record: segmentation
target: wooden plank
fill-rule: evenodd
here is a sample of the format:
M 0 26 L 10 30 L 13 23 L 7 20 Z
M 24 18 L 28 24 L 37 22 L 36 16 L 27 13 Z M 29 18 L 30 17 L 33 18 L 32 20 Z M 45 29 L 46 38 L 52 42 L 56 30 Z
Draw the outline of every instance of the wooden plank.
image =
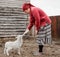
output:
M 16 15 L 16 16 L 19 15 L 28 15 L 22 12 L 18 13 L 20 12 L 0 12 L 0 15 L 8 15 L 6 16 L 13 15 L 13 16 Z
M 7 21 L 5 20 L 5 21 L 2 21 L 0 20 L 0 25 L 3 25 L 6 24 L 9 25 L 10 23 L 12 26 L 13 24 L 18 24 L 18 25 L 20 24 L 20 25 L 27 24 L 28 23 L 27 20 L 23 20 L 21 21 L 21 20 L 10 20 L 10 21 L 8 20 Z M 18 24 L 18 23 L 20 23 Z M 25 23 L 24 23 L 25 22 Z
M 24 25 L 23 27 L 21 26 L 17 27 L 1 27 L 0 29 L 26 29 L 26 27 Z
M 15 25 L 13 24 L 17 25 L 21 25 L 29 23 L 26 21 L 28 20 L 3 20 L 5 21 L 1 20 L 3 21 L 0 20 L 0 25 L 10 25 L 8 24 Z
M 7 18 L 17 18 L 24 19 L 28 19 L 26 17 L 14 16 L 0 16 L 0 18 L 4 18 L 2 17 Z
M 0 16 L 0 19 L 17 19 L 15 20 L 20 19 L 27 19 L 27 17 L 16 17 L 4 16 Z
M 21 22 L 18 24 L 19 23 L 14 24 L 16 23 L 12 24 L 14 23 L 10 24 L 12 23 L 4 23 L 0 24 L 0 26 L 25 26 L 26 25 L 26 21 L 25 23 Z
M 13 17 L 15 18 L 10 17 L 4 18 L 6 17 L 0 17 L 0 21 L 20 21 L 18 20 L 22 21 L 27 20 L 27 16 L 26 18 L 24 17 L 25 18 L 22 17 L 20 18 L 16 17 L 18 18 Z
M 59 38 L 60 40 L 60 16 L 56 16 L 57 21 L 56 26 L 57 24 L 57 38 Z
M 18 32 L 0 32 L 0 35 L 14 35 L 19 34 L 25 31 L 20 31 Z
M 6 22 L 4 21 L 1 22 L 0 20 L 0 24 L 4 25 L 2 24 L 4 23 L 5 24 L 9 24 L 7 23 L 12 24 L 17 24 L 24 25 L 28 23 L 26 21 L 20 22 L 22 21 L 15 21 L 17 22 L 9 21 L 11 22 L 7 21 Z M 26 23 L 23 23 L 24 22 Z
M 10 10 L 12 10 L 15 11 L 13 10 L 22 11 L 22 8 L 18 7 L 1 7 L 0 5 L 0 10 L 7 10 L 5 11 Z
M 17 35 L 21 35 L 22 33 L 15 35 L 0 35 L 0 37 L 4 38 L 3 37 L 5 38 L 6 37 L 16 37 Z
M 22 12 L 0 12 L 0 14 L 7 15 L 28 15 Z
M 23 15 L 21 16 L 0 15 L 0 17 L 20 17 L 20 18 L 24 18 L 25 19 L 27 16 L 23 16 Z M 23 16 L 23 17 L 22 16 Z
M 0 35 L 0 37 L 4 38 L 3 37 L 5 38 L 6 37 L 16 37 L 18 35 L 22 35 L 22 33 L 14 35 Z
M 56 25 L 57 23 L 55 15 L 53 18 L 54 18 L 53 24 L 54 24 L 53 28 L 54 27 L 53 31 L 54 29 L 54 37 L 57 38 L 57 30 L 56 32 L 57 28 Z
M 5 29 L 7 30 L 3 29 L 0 29 L 0 32 L 14 32 L 25 31 L 27 29 Z

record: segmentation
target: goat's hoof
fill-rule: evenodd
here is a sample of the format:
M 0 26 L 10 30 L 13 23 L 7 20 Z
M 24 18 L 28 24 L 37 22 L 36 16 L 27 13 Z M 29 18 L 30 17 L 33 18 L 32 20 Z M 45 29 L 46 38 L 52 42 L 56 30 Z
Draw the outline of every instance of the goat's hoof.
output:
M 6 54 L 5 51 L 4 54 Z
M 4 54 L 6 54 L 5 52 Z
M 7 56 L 9 56 L 8 54 Z
M 17 54 L 20 55 L 20 53 Z
M 9 56 L 9 54 L 6 55 Z

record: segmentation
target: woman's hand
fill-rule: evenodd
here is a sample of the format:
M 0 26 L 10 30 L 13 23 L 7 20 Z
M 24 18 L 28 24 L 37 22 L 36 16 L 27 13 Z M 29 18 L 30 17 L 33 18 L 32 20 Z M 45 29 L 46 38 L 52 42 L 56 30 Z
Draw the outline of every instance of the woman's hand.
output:
M 37 36 L 38 32 L 36 29 L 36 34 Z
M 27 30 L 22 34 L 24 35 L 28 33 L 29 31 L 29 29 L 25 29 Z

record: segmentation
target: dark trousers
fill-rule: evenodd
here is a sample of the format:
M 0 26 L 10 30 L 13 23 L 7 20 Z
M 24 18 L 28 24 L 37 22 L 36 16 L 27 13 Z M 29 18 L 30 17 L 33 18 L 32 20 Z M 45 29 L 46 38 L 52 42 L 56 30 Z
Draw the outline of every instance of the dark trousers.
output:
M 43 52 L 43 45 L 39 45 L 39 52 Z

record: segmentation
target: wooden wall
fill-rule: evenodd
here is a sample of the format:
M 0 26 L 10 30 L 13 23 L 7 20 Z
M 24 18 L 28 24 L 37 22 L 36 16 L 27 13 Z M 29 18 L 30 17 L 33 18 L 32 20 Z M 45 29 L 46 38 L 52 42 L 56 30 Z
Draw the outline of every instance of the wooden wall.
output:
M 9 37 L 21 34 L 25 31 L 27 24 L 28 20 L 27 22 L 27 14 L 24 13 L 21 8 L 13 7 L 0 7 L 0 37 Z
M 50 17 L 52 21 L 52 35 L 53 39 L 60 39 L 60 16 L 52 16 Z
M 27 14 L 24 13 L 21 8 L 22 8 L 23 3 L 31 1 L 29 0 L 0 0 L 0 37 L 9 37 L 14 36 L 20 34 L 22 34 L 25 30 L 26 29 L 28 20 L 27 19 Z

